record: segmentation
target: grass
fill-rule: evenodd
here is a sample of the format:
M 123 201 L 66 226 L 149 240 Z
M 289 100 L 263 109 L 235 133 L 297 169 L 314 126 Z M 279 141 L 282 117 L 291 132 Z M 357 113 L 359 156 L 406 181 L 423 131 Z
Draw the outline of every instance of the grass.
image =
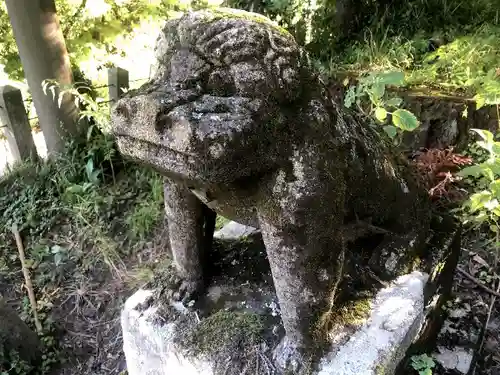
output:
M 46 374 L 65 357 L 70 359 L 69 373 L 77 373 L 81 362 L 90 355 L 99 356 L 103 365 L 112 367 L 120 364 L 119 311 L 128 289 L 141 284 L 149 278 L 165 246 L 156 244 L 155 232 L 161 227 L 163 198 L 162 180 L 156 173 L 122 162 L 116 155 L 113 142 L 106 134 L 95 132 L 87 144 L 72 143 L 60 157 L 53 161 L 17 165 L 13 171 L 0 180 L 0 269 L 1 275 L 0 294 L 18 307 L 21 317 L 33 325 L 25 299 L 16 248 L 10 228 L 15 222 L 20 230 L 26 250 L 37 298 L 39 315 L 45 328 L 43 339 L 46 350 L 46 360 L 37 373 Z M 105 340 L 106 350 L 102 348 L 103 343 L 90 339 L 98 336 Z M 82 366 L 80 374 L 88 370 Z M 4 369 L 0 362 L 0 372 Z M 83 348 L 80 352 L 74 348 Z
M 139 239 L 143 239 L 151 232 L 158 221 L 162 213 L 163 199 L 163 185 L 162 180 L 159 176 L 155 176 L 148 180 L 149 188 L 146 196 L 138 202 L 127 216 L 125 220 L 126 223 L 134 237 Z
M 379 72 L 395 70 L 406 72 L 406 87 L 424 87 L 465 94 L 472 96 L 483 91 L 485 87 L 498 79 L 498 70 L 500 66 L 500 26 L 493 24 L 484 24 L 466 33 L 450 30 L 446 32 L 425 33 L 421 32 L 409 39 L 401 35 L 389 36 L 388 28 L 377 33 L 367 30 L 364 39 L 346 48 L 342 55 L 332 58 L 325 66 L 326 71 L 332 73 L 347 71 L 356 75 L 375 71 Z
M 217 215 L 216 221 L 216 225 L 215 229 L 218 230 L 222 229 L 224 226 L 230 222 L 230 220 L 220 215 Z

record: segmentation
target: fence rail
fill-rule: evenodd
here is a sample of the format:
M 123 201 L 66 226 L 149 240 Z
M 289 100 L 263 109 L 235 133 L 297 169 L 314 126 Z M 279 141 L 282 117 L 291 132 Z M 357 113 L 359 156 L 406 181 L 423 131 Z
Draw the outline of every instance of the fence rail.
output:
M 6 86 L 0 86 L 0 126 L 9 145 L 14 162 L 36 159 L 38 156 L 31 130 L 30 121 L 38 119 L 38 116 L 29 118 L 26 110 L 25 103 L 32 103 L 32 98 L 23 99 L 21 91 L 17 88 L 8 85 Z M 129 87 L 131 82 L 146 81 L 150 78 L 142 78 L 129 81 L 129 71 L 118 67 L 108 69 L 108 84 L 99 86 L 91 86 L 95 89 L 102 88 L 108 88 L 109 100 L 99 103 L 99 105 L 109 104 L 117 101 Z

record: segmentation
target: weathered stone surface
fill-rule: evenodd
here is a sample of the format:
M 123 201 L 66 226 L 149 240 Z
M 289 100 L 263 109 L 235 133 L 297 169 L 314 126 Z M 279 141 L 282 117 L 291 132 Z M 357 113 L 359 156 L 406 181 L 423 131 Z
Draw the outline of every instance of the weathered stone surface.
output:
M 191 12 L 179 19 L 168 21 L 158 40 L 156 52 L 157 68 L 153 79 L 138 90 L 130 92 L 118 102 L 112 113 L 113 128 L 122 154 L 153 167 L 166 176 L 165 201 L 173 259 L 177 272 L 172 281 L 175 299 L 186 301 L 203 290 L 216 212 L 239 223 L 261 228 L 286 333 L 283 351 L 290 358 L 283 363 L 302 363 L 306 352 L 314 351 L 327 341 L 322 332 L 327 331 L 328 316 L 335 313 L 333 301 L 345 293 L 364 250 L 376 254 L 383 251 L 369 235 L 407 236 L 411 233 L 420 233 L 424 239 L 429 226 L 427 207 L 407 168 L 398 164 L 391 150 L 371 127 L 337 105 L 312 69 L 307 57 L 288 33 L 260 15 L 232 10 Z M 356 234 L 345 228 L 365 229 Z M 402 253 L 409 251 L 407 246 L 400 246 Z M 354 246 L 359 239 L 365 239 L 360 246 Z M 346 252 L 346 241 L 353 245 Z
M 399 277 L 391 286 L 381 290 L 373 300 L 365 322 L 355 332 L 350 332 L 348 341 L 331 349 L 330 353 L 321 361 L 319 369 L 307 374 L 330 375 L 377 375 L 381 373 L 388 375 L 393 374 L 396 367 L 411 342 L 417 335 L 424 318 L 424 302 L 423 291 L 428 275 L 418 272 Z M 221 364 L 203 355 L 189 356 L 183 347 L 177 343 L 180 325 L 184 332 L 200 324 L 196 317 L 190 320 L 189 327 L 178 317 L 174 319 L 166 317 L 156 301 L 148 302 L 153 295 L 152 291 L 140 290 L 127 300 L 122 315 L 124 349 L 127 361 L 129 375 L 162 375 L 169 374 L 212 375 L 219 373 Z M 247 372 L 253 374 L 281 374 L 281 372 L 266 372 L 263 361 L 259 372 Z M 176 307 L 180 314 L 193 314 L 177 302 Z M 218 287 L 210 290 L 210 298 L 217 299 Z M 272 309 L 271 304 L 260 301 L 261 309 Z M 240 365 L 238 360 L 227 364 L 232 367 Z M 242 372 L 227 370 L 230 374 Z M 252 305 L 253 301 L 248 301 L 248 305 Z
M 242 240 L 217 240 L 211 255 L 215 260 L 215 272 L 211 273 L 212 280 L 207 292 L 195 301 L 190 301 L 187 309 L 181 304 L 163 300 L 158 292 L 140 291 L 127 301 L 122 317 L 124 344 L 127 361 L 134 374 L 145 374 L 154 367 L 160 373 L 170 374 L 171 368 L 180 373 L 186 372 L 233 375 L 282 375 L 280 361 L 290 359 L 281 350 L 286 348 L 283 342 L 276 347 L 283 334 L 283 327 L 279 317 L 280 311 L 262 241 L 255 235 Z M 434 315 L 442 316 L 441 303 L 436 303 L 435 298 L 441 295 L 446 278 L 454 275 L 448 272 L 456 266 L 457 252 L 460 248 L 459 231 L 453 231 L 445 237 L 444 233 L 436 232 L 429 244 L 435 259 L 426 270 L 435 277 L 428 277 L 427 273 L 415 272 L 402 276 L 379 291 L 376 296 L 367 296 L 348 301 L 335 312 L 335 323 L 330 326 L 327 353 L 319 364 L 311 369 L 306 362 L 305 372 L 284 373 L 289 374 L 311 375 L 340 368 L 348 374 L 358 370 L 362 374 L 376 369 L 375 375 L 399 373 L 395 367 L 404 354 L 410 342 L 419 342 L 429 336 L 429 329 L 439 330 L 439 325 L 427 321 Z M 258 339 L 250 342 L 243 339 L 252 335 L 248 330 L 235 329 L 234 321 L 244 313 L 249 313 L 254 317 L 260 317 L 262 325 Z M 226 317 L 226 321 L 215 325 L 213 329 L 207 329 L 217 316 Z M 425 316 L 425 325 L 418 329 Z M 353 350 L 352 361 L 347 360 Z M 423 349 L 413 348 L 418 354 Z M 164 307 L 165 303 L 176 308 Z
M 29 328 L 13 309 L 0 297 L 0 370 L 3 365 L 8 365 L 11 354 L 20 359 L 29 365 L 35 365 L 41 358 L 41 346 L 37 334 Z
M 433 355 L 437 362 L 447 370 L 453 370 L 465 375 L 469 371 L 473 358 L 473 350 L 459 347 L 456 347 L 451 350 L 447 348 L 443 347 L 438 347 L 438 352 Z
M 259 230 L 255 228 L 243 225 L 233 221 L 231 221 L 225 225 L 219 230 L 214 233 L 214 238 L 225 240 L 235 240 L 243 238 L 259 233 Z
M 156 306 L 144 308 L 140 306 L 146 303 L 152 296 L 154 292 L 140 289 L 127 300 L 121 316 L 121 322 L 123 334 L 123 347 L 127 362 L 127 371 L 129 375 L 164 375 L 168 374 L 205 375 L 213 374 L 207 364 L 202 363 L 196 364 L 179 355 L 175 351 L 174 344 L 172 339 L 174 335 L 175 322 L 163 322 Z M 176 305 L 184 311 L 181 304 Z
M 268 361 L 271 349 L 259 332 L 266 331 L 266 335 L 273 335 L 272 330 L 283 330 L 278 317 L 279 310 L 275 295 L 269 287 L 235 283 L 228 280 L 218 280 L 217 284 L 209 287 L 200 304 L 204 306 L 195 312 L 185 307 L 180 302 L 164 301 L 153 298 L 158 293 L 153 290 L 140 290 L 128 299 L 122 312 L 121 319 L 124 347 L 129 375 L 157 375 L 180 374 L 200 375 L 225 374 L 230 375 L 253 374 L 266 375 L 265 367 L 261 363 L 261 371 L 252 367 L 259 356 Z M 261 321 L 266 323 L 260 327 Z
M 327 357 L 320 366 L 319 375 L 375 375 L 382 374 L 387 375 L 394 374 L 396 367 L 404 356 L 406 350 L 417 335 L 424 320 L 424 286 L 429 276 L 420 272 L 416 272 L 399 277 L 393 285 L 380 291 L 373 302 L 370 316 L 365 324 L 352 335 L 347 342 L 331 354 L 332 359 Z

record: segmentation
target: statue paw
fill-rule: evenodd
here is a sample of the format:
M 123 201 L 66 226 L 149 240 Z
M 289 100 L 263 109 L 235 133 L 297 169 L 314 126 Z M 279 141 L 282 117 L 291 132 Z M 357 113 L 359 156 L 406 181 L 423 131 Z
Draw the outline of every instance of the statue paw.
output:
M 275 348 L 273 357 L 275 362 L 276 366 L 284 371 L 292 371 L 293 374 L 299 374 L 304 364 L 305 356 L 304 358 L 303 350 L 291 340 L 285 336 L 278 346 Z
M 193 280 L 185 279 L 181 277 L 173 272 L 168 283 L 168 288 L 167 297 L 177 302 L 181 302 L 185 304 L 194 298 L 198 292 L 202 289 L 203 285 L 202 280 Z

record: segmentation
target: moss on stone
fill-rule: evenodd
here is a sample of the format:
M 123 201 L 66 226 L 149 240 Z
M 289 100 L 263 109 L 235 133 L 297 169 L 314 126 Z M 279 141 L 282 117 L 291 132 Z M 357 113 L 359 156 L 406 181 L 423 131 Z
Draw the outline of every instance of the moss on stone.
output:
M 370 314 L 371 308 L 371 300 L 367 298 L 357 300 L 348 302 L 344 305 L 338 308 L 338 309 L 334 316 L 335 321 L 343 325 L 358 325 L 362 323 L 367 319 Z
M 407 261 L 402 265 L 401 270 L 397 272 L 396 276 L 402 276 L 406 274 L 408 274 L 414 271 L 419 269 L 422 263 L 422 259 L 417 255 L 413 254 L 409 254 Z
M 434 282 L 444 269 L 446 265 L 447 259 L 444 260 L 440 261 L 436 264 L 436 265 L 432 270 L 429 280 L 431 281 L 429 282 Z
M 218 230 L 222 229 L 224 226 L 230 222 L 230 220 L 226 218 L 221 215 L 217 215 L 216 221 L 216 225 L 215 229 Z
M 213 21 L 225 18 L 233 18 L 242 19 L 264 24 L 272 27 L 277 30 L 281 33 L 287 36 L 292 38 L 292 36 L 287 30 L 280 26 L 276 23 L 268 18 L 260 14 L 246 11 L 245 10 L 220 7 L 222 8 L 213 8 L 206 11 L 207 15 L 207 20 Z
M 375 371 L 376 375 L 385 375 L 385 368 L 381 365 L 380 364 L 376 366 Z
M 194 356 L 203 355 L 215 360 L 221 359 L 225 359 L 229 356 L 237 355 L 237 350 L 245 350 L 254 346 L 260 342 L 264 326 L 261 316 L 257 314 L 240 312 L 219 311 L 203 320 L 189 331 L 181 333 L 178 338 L 179 343 L 186 349 L 189 354 Z
M 333 331 L 344 328 L 353 327 L 357 327 L 364 323 L 370 315 L 371 307 L 371 298 L 367 297 L 363 297 L 355 300 L 348 300 L 342 303 L 336 305 L 329 311 L 322 315 L 319 319 L 313 334 L 319 339 L 326 337 Z
M 365 322 L 368 317 L 369 317 L 371 309 L 371 298 L 364 297 L 356 300 L 349 300 L 341 304 L 335 305 L 332 310 L 324 314 L 319 321 L 316 330 L 316 335 L 322 336 L 327 335 L 329 331 L 337 329 L 341 327 L 349 327 L 358 326 Z

